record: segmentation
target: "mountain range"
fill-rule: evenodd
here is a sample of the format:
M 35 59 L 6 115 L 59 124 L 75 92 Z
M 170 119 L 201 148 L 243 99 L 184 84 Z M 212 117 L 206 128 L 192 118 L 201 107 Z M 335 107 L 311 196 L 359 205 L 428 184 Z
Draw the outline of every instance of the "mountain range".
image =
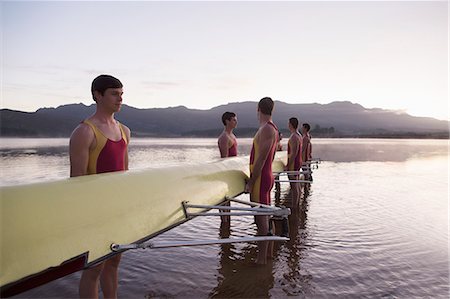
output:
M 274 122 L 282 132 L 288 134 L 287 127 L 287 122 L 290 117 L 297 117 L 302 124 L 306 122 L 311 124 L 313 137 L 389 137 L 432 138 L 449 138 L 449 128 L 450 122 L 426 117 L 416 117 L 400 112 L 376 108 L 369 109 L 357 104 L 346 101 L 334 102 L 327 104 L 290 104 L 276 101 L 273 116 Z M 238 117 L 238 127 L 235 131 L 236 135 L 243 137 L 250 137 L 256 132 L 258 125 L 256 110 L 257 102 L 237 102 L 219 106 L 206 110 L 190 109 L 183 106 L 164 108 L 138 109 L 124 104 L 120 112 L 116 114 L 116 118 L 128 126 L 135 137 L 216 137 L 222 131 L 221 115 L 226 111 L 234 111 Z M 68 137 L 79 122 L 95 113 L 95 105 L 70 104 L 52 108 L 41 108 L 34 112 L 25 112 L 6 109 L 0 109 L 0 136 L 7 137 Z

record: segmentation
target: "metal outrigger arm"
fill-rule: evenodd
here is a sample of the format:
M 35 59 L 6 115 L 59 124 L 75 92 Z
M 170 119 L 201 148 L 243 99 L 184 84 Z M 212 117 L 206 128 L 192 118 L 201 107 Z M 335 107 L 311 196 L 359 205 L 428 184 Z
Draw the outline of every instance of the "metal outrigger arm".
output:
M 287 241 L 290 239 L 286 237 L 276 236 L 256 236 L 254 237 L 226 238 L 222 239 L 201 240 L 164 242 L 150 242 L 138 244 L 133 243 L 133 244 L 122 245 L 116 244 L 111 244 L 111 250 L 115 252 L 132 249 L 156 249 L 178 247 L 195 246 L 199 246 L 221 244 L 235 243 L 250 242 L 275 241 Z
M 297 175 L 306 174 L 310 174 L 313 172 L 309 170 L 305 171 L 301 170 L 297 171 L 293 170 L 295 171 L 287 171 L 273 172 L 274 175 L 285 175 L 283 174 L 290 175 Z
M 303 183 L 312 184 L 312 181 L 308 180 L 304 180 L 298 179 L 299 180 L 293 179 L 295 180 L 275 180 L 275 182 L 282 183 L 286 182 L 287 184 L 287 182 L 292 183 Z
M 190 204 L 186 201 L 182 202 L 183 208 L 184 209 L 186 218 L 189 218 L 195 216 L 255 216 L 271 215 L 276 216 L 286 216 L 291 214 L 290 208 L 280 207 L 275 207 L 259 204 L 237 200 L 233 198 L 234 199 L 226 199 L 229 201 L 240 202 L 238 203 L 249 205 L 254 207 L 235 207 L 219 205 L 200 205 Z M 188 211 L 189 208 L 206 209 L 216 209 L 230 211 L 246 211 L 244 212 L 225 212 L 205 213 L 207 212 L 193 213 Z
M 138 243 L 126 244 L 122 245 L 113 243 L 110 247 L 113 252 L 118 252 L 131 249 L 152 249 L 176 247 L 209 245 L 220 244 L 247 242 L 278 241 L 288 241 L 289 239 L 286 232 L 284 232 L 285 221 L 287 225 L 287 218 L 291 213 L 291 209 L 284 207 L 277 207 L 239 200 L 235 198 L 226 198 L 226 203 L 231 201 L 251 206 L 249 207 L 235 207 L 219 205 L 198 205 L 190 204 L 186 201 L 181 202 L 186 218 L 191 218 L 197 216 L 222 216 L 226 215 L 235 216 L 256 216 L 269 215 L 274 216 L 283 220 L 283 236 L 262 236 L 246 237 L 232 238 L 201 240 L 189 240 L 166 242 L 149 242 L 137 244 Z M 226 212 L 210 213 L 204 212 L 192 213 L 187 210 L 191 208 L 198 209 L 205 209 L 209 210 L 214 209 L 233 211 L 244 211 L 242 212 Z

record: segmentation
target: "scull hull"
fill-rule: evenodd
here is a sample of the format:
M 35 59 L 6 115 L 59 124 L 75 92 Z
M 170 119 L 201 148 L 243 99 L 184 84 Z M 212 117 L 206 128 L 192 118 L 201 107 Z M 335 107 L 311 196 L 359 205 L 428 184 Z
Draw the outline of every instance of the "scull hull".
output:
M 124 244 L 143 241 L 185 221 L 181 201 L 188 201 L 193 204 L 206 204 L 213 205 L 221 203 L 226 196 L 233 197 L 243 192 L 248 173 L 248 157 L 235 157 L 202 164 L 191 164 L 161 169 L 152 169 L 95 175 L 72 178 L 60 181 L 1 188 L 1 266 L 0 281 L 2 297 L 13 295 L 97 263 L 114 254 L 109 246 L 113 243 Z M 273 171 L 282 171 L 286 154 L 278 152 L 273 164 Z

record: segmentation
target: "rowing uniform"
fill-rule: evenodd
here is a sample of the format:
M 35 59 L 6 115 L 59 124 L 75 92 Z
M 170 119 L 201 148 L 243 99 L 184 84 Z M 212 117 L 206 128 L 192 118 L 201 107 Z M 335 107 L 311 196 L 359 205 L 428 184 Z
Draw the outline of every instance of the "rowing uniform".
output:
M 300 134 L 296 132 L 297 133 L 292 134 L 291 137 L 288 142 L 288 161 L 289 171 L 299 171 L 302 164 L 302 138 Z M 297 138 L 298 140 L 298 150 L 297 154 L 293 163 L 289 160 L 289 155 L 291 154 L 292 148 L 294 146 L 291 145 L 292 141 L 292 138 Z
M 232 157 L 237 156 L 237 139 L 235 138 L 233 138 L 233 142 L 232 146 L 228 149 L 228 157 Z
M 127 149 L 127 138 L 122 125 L 118 122 L 122 138 L 118 141 L 114 141 L 108 138 L 89 120 L 84 120 L 83 123 L 91 127 L 94 133 L 96 140 L 96 147 L 92 150 L 90 150 L 89 155 L 88 170 L 87 174 L 94 174 L 110 172 L 121 171 L 125 170 L 125 157 Z
M 270 193 L 272 188 L 274 184 L 274 179 L 272 171 L 272 164 L 274 156 L 276 151 L 276 147 L 278 142 L 278 133 L 271 148 L 261 172 L 261 174 L 255 182 L 251 191 L 250 189 L 251 199 L 254 202 L 258 202 L 262 204 L 270 205 Z M 258 158 L 259 150 L 259 145 L 257 141 L 257 134 L 254 138 L 250 158 L 250 173 L 253 174 L 254 163 Z M 278 132 L 277 127 L 270 121 L 266 124 L 271 126 Z

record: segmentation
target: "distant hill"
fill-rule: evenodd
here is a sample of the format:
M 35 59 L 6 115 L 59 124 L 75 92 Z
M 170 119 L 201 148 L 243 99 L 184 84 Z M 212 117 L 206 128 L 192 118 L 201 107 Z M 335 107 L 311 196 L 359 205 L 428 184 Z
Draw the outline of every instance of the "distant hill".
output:
M 416 117 L 403 113 L 380 109 L 368 109 L 358 104 L 345 101 L 326 104 L 289 104 L 282 102 L 276 102 L 273 119 L 283 133 L 288 134 L 286 126 L 289 118 L 294 116 L 298 118 L 301 123 L 308 122 L 312 126 L 314 137 L 384 137 L 399 138 L 403 137 L 420 138 L 449 138 L 449 122 L 426 117 Z M 237 113 L 239 123 L 235 133 L 240 137 L 251 136 L 256 132 L 258 125 L 256 113 L 257 102 L 239 102 L 218 106 L 208 110 L 189 109 L 183 106 L 164 108 L 140 109 L 123 105 L 121 112 L 116 115 L 117 119 L 130 127 L 134 136 L 177 137 L 215 137 L 220 133 L 223 127 L 220 119 L 223 112 L 230 111 Z M 51 108 L 43 108 L 31 113 L 4 109 L 0 110 L 0 136 L 37 137 L 68 137 L 79 122 L 86 118 L 95 112 L 95 105 L 87 106 L 80 104 L 72 104 Z

